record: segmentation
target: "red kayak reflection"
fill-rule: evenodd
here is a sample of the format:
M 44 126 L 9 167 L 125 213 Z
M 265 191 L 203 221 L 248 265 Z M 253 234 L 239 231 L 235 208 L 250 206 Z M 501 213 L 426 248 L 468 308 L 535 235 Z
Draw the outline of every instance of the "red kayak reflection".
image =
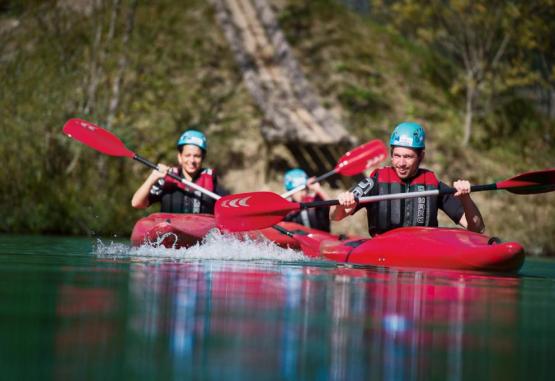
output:
M 516 307 L 519 279 L 471 272 L 435 271 L 413 271 L 302 266 L 284 266 L 219 263 L 166 264 L 144 272 L 132 282 L 132 294 L 155 305 L 142 307 L 143 312 L 134 316 L 134 329 L 148 336 L 170 336 L 172 352 L 176 358 L 194 358 L 200 349 L 210 359 L 217 354 L 210 349 L 215 342 L 223 346 L 227 355 L 235 365 L 255 369 L 268 366 L 281 368 L 283 375 L 303 376 L 304 361 L 316 361 L 329 372 L 344 377 L 354 374 L 363 377 L 375 376 L 388 379 L 404 379 L 416 377 L 427 369 L 438 369 L 442 372 L 460 372 L 465 354 L 470 352 L 495 351 L 501 358 L 513 356 L 514 344 L 509 337 L 495 334 L 513 329 L 518 322 Z M 317 348 L 307 356 L 307 348 Z
M 398 269 L 337 267 L 327 262 L 275 263 L 196 260 L 189 262 L 126 262 L 128 272 L 98 272 L 98 279 L 112 279 L 124 284 L 124 288 L 112 289 L 113 283 L 96 283 L 93 277 L 79 287 L 60 286 L 56 311 L 61 324 L 56 336 L 56 357 L 72 360 L 59 363 L 66 368 L 55 370 L 57 374 L 77 373 L 83 356 L 107 361 L 117 351 L 132 351 L 127 360 L 128 369 L 143 369 L 146 362 L 162 358 L 167 378 L 199 378 L 220 368 L 235 376 L 273 373 L 276 379 L 392 379 L 453 378 L 482 371 L 495 379 L 511 378 L 511 362 L 519 352 L 513 334 L 521 323 L 517 308 L 521 280 L 515 277 L 495 276 L 483 273 L 450 271 L 411 271 Z M 494 353 L 494 364 L 479 359 Z M 152 378 L 155 374 L 146 372 L 142 377 Z

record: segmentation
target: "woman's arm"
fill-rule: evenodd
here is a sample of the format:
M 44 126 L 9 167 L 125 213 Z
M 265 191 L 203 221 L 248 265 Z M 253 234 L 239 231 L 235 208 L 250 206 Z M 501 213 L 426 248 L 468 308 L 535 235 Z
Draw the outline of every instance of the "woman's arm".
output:
M 137 190 L 133 196 L 131 202 L 132 207 L 140 209 L 147 208 L 149 205 L 148 195 L 149 197 L 150 190 L 157 180 L 164 177 L 169 169 L 170 168 L 163 164 L 158 164 L 159 170 L 153 170 L 141 186 Z

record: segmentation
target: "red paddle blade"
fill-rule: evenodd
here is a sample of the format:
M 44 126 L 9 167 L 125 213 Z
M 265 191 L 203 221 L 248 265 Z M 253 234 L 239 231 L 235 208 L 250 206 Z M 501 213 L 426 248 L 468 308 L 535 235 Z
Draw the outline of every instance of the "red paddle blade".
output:
M 254 230 L 268 227 L 279 222 L 291 211 L 300 209 L 300 204 L 291 202 L 272 192 L 250 192 L 225 196 L 221 198 L 216 202 L 215 209 L 215 219 L 217 227 L 223 230 L 232 232 Z
M 74 118 L 67 121 L 63 128 L 63 132 L 70 137 L 102 153 L 113 156 L 126 157 L 134 157 L 135 153 L 126 148 L 123 142 L 116 136 L 104 129 L 87 121 L 78 118 Z
M 555 191 L 555 168 L 530 172 L 521 174 L 509 179 L 496 183 L 498 189 L 504 189 L 512 193 L 519 194 L 534 194 Z
M 346 176 L 353 176 L 362 172 L 365 170 L 382 162 L 387 158 L 388 154 L 386 145 L 380 139 L 374 139 L 348 152 L 340 158 L 335 168 L 336 172 Z

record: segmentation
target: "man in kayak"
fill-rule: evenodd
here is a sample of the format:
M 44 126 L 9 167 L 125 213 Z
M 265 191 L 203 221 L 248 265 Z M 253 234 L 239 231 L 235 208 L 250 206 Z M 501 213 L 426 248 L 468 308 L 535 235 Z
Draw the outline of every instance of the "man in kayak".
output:
M 369 177 L 362 180 L 351 190 L 338 195 L 339 205 L 332 207 L 330 211 L 330 218 L 335 221 L 339 221 L 363 208 L 367 210 L 368 227 L 370 235 L 374 236 L 395 228 L 405 226 L 438 226 L 437 212 L 440 208 L 456 223 L 473 232 L 483 232 L 485 227 L 481 214 L 470 196 L 470 183 L 465 180 L 459 180 L 452 183 L 457 193 L 444 195 L 437 197 L 422 197 L 406 199 L 390 200 L 358 205 L 354 198 L 369 196 L 448 188 L 445 183 L 438 181 L 434 173 L 419 167 L 425 156 L 425 131 L 419 124 L 412 122 L 405 122 L 398 125 L 394 130 L 390 138 L 391 158 L 391 166 L 375 170 Z
M 292 194 L 289 198 L 294 202 L 307 202 L 327 200 L 329 198 L 318 182 L 313 182 L 314 178 L 309 178 L 304 170 L 297 168 L 286 172 L 284 176 L 284 187 L 287 192 L 300 186 L 307 185 L 307 188 Z M 323 207 L 319 208 L 311 208 L 298 211 L 294 211 L 288 214 L 283 221 L 290 221 L 312 228 L 328 232 L 330 232 L 329 207 Z
M 142 185 L 138 189 L 133 196 L 131 203 L 134 208 L 146 208 L 156 202 L 161 202 L 161 212 L 174 213 L 206 213 L 213 214 L 215 200 L 196 190 L 189 188 L 184 184 L 166 175 L 170 171 L 206 189 L 219 195 L 226 194 L 225 190 L 219 186 L 214 170 L 201 167 L 207 151 L 207 140 L 205 135 L 200 131 L 189 129 L 180 136 L 177 143 L 177 156 L 179 167 L 169 167 L 163 164 L 158 164 L 160 170 L 153 170 Z

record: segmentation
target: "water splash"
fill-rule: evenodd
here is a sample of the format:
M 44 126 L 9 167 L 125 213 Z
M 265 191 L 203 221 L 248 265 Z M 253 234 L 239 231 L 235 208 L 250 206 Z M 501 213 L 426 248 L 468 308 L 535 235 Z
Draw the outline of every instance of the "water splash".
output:
M 201 243 L 188 248 L 167 248 L 158 244 L 162 240 L 138 247 L 131 247 L 127 244 L 111 242 L 107 244 L 99 239 L 93 249 L 93 254 L 101 258 L 122 259 L 155 260 L 192 261 L 201 260 L 255 261 L 303 262 L 311 261 L 300 252 L 290 249 L 281 248 L 271 241 L 264 239 L 251 239 L 245 238 L 241 240 L 234 236 L 225 235 L 216 230 L 207 235 Z

